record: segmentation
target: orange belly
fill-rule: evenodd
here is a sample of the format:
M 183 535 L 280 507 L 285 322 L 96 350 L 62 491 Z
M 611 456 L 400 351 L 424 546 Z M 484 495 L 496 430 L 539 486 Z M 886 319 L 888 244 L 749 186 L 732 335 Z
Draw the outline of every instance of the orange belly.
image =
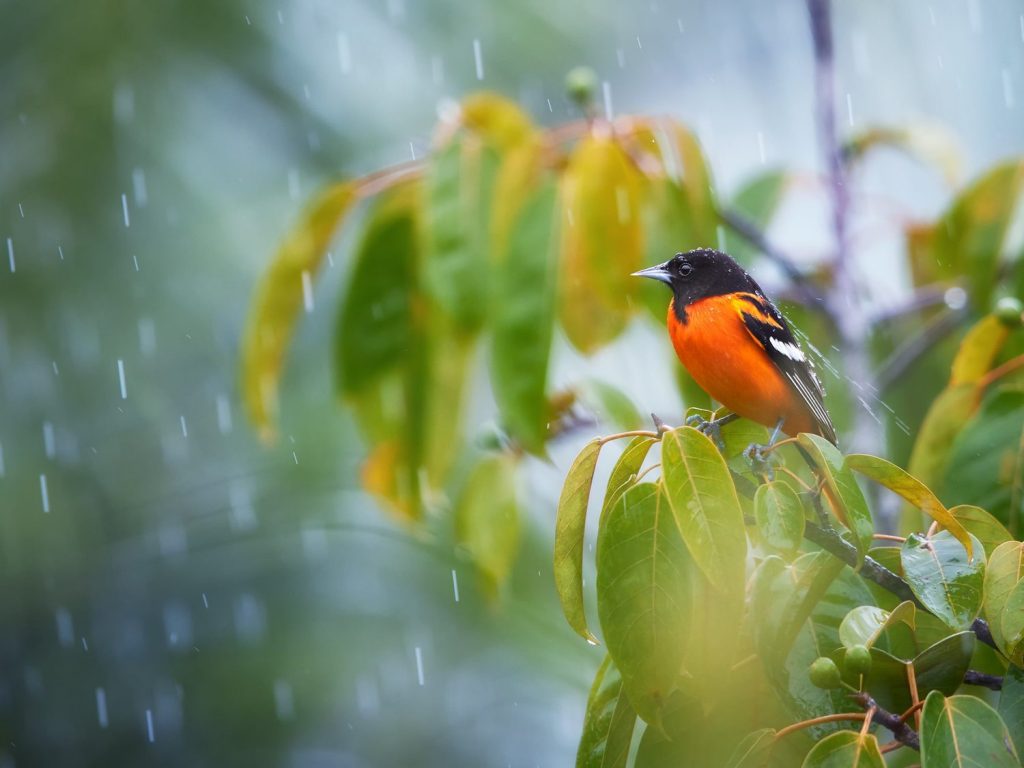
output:
M 668 328 L 677 356 L 698 385 L 712 398 L 739 415 L 772 428 L 782 419 L 782 430 L 788 435 L 817 431 L 807 408 L 791 386 L 747 329 L 734 299 L 724 296 L 714 296 L 686 306 L 688 321 L 685 325 L 677 320 L 671 304 L 668 315 Z

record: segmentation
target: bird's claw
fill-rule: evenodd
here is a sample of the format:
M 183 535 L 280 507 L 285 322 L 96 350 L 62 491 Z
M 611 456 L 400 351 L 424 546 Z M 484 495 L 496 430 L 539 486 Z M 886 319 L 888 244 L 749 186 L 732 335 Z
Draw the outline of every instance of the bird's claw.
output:
M 744 450 L 742 455 L 748 463 L 755 474 L 764 478 L 771 482 L 774 478 L 774 471 L 771 464 L 770 458 L 767 454 L 768 449 L 772 446 L 755 443 L 751 443 Z
M 686 419 L 685 424 L 696 429 L 714 442 L 720 451 L 724 453 L 726 448 L 722 434 L 722 426 L 723 419 L 715 419 L 709 420 L 704 418 L 698 414 L 693 414 Z

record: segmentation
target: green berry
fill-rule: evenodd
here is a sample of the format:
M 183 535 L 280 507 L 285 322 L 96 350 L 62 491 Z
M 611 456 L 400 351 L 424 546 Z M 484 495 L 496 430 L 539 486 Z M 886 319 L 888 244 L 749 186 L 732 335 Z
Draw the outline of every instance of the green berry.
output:
M 585 108 L 592 104 L 598 83 L 597 74 L 589 67 L 581 66 L 571 70 L 566 77 L 566 90 L 570 99 L 578 105 Z
M 852 674 L 863 675 L 869 674 L 871 668 L 872 658 L 869 649 L 863 645 L 857 645 L 846 650 L 844 665 L 845 669 Z
M 827 657 L 818 657 L 811 665 L 809 669 L 809 675 L 811 683 L 820 689 L 830 689 L 839 688 L 842 684 L 840 672 L 837 666 L 833 660 Z
M 1003 297 L 996 303 L 993 313 L 999 320 L 1008 326 L 1013 327 L 1021 326 L 1022 321 L 1022 314 L 1024 314 L 1024 306 L 1021 301 L 1014 297 Z

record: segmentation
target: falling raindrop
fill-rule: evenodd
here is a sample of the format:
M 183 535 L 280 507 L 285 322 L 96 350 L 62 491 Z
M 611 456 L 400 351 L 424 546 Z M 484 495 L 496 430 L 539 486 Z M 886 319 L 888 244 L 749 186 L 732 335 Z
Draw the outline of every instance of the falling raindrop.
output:
M 150 743 L 155 742 L 154 724 L 152 710 L 147 708 L 145 711 L 145 715 L 147 734 L 147 738 Z
M 98 686 L 95 690 L 95 696 L 98 722 L 100 729 L 106 729 L 109 723 L 108 718 L 106 694 L 104 688 Z
M 280 679 L 274 681 L 273 686 L 273 692 L 276 716 L 281 720 L 291 720 L 294 716 L 294 704 L 292 687 L 287 681 Z
M 451 572 L 454 597 L 455 602 L 458 603 L 460 599 L 459 596 L 459 590 L 457 574 L 456 570 L 452 568 Z
M 117 367 L 121 399 L 124 400 L 127 398 L 127 392 L 126 383 L 125 368 L 123 359 L 117 359 Z
M 50 513 L 50 506 L 48 490 L 47 479 L 45 474 L 39 474 L 42 509 L 44 513 Z
M 16 267 L 13 243 L 12 237 L 8 237 L 6 241 L 9 261 L 10 272 L 13 273 L 16 271 Z
M 216 396 L 216 411 L 218 428 L 221 434 L 228 434 L 232 429 L 232 416 L 230 402 L 226 395 L 221 394 Z
M 481 45 L 479 39 L 473 39 L 473 49 L 475 65 L 476 75 L 477 80 L 484 80 L 484 68 L 482 56 Z
M 417 672 L 417 678 L 419 686 L 424 686 L 425 684 L 423 665 L 421 648 L 417 645 L 415 648 L 415 656 Z
M 121 198 L 124 226 L 128 229 L 130 226 L 130 218 L 127 199 L 127 195 L 122 192 Z
M 603 81 L 602 88 L 605 117 L 606 120 L 611 121 L 613 117 L 612 103 L 611 86 L 609 81 Z

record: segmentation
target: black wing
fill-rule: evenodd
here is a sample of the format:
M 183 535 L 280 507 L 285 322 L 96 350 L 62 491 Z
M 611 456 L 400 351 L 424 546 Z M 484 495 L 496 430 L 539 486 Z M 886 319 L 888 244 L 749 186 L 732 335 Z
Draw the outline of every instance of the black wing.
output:
M 801 348 L 781 313 L 766 297 L 754 294 L 746 294 L 742 297 L 751 307 L 751 311 L 742 311 L 742 317 L 747 328 L 764 349 L 774 364 L 784 375 L 794 390 L 807 406 L 821 435 L 834 444 L 836 440 L 835 430 L 823 401 L 824 389 L 813 369 L 813 364 Z

